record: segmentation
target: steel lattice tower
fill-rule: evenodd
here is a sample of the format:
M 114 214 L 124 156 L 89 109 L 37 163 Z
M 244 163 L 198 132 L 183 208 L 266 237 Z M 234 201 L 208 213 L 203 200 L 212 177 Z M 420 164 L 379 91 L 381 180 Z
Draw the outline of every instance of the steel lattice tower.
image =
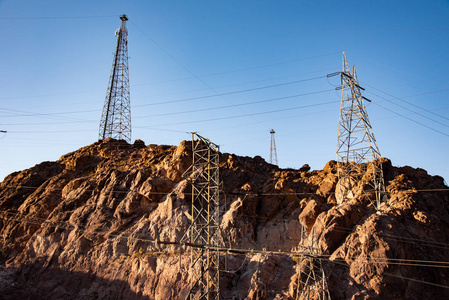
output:
M 219 146 L 213 143 L 209 140 L 193 132 L 192 137 L 193 159 L 191 180 L 192 188 L 192 223 L 189 230 L 190 243 L 196 247 L 191 247 L 190 254 L 191 258 L 190 265 L 190 281 L 191 287 L 190 294 L 190 299 L 219 299 L 219 252 L 217 247 L 219 246 L 218 232 L 219 224 Z
M 272 129 L 271 128 L 270 135 L 271 133 L 270 151 L 270 164 L 273 164 L 278 165 L 278 162 L 276 150 L 275 137 L 274 138 L 275 131 Z
M 314 299 L 325 300 L 329 300 L 331 299 L 326 276 L 322 264 L 321 251 L 318 245 L 318 241 L 313 227 L 309 235 L 307 233 L 305 227 L 301 227 L 301 239 L 299 260 L 297 266 L 298 276 L 296 294 L 296 300 Z M 304 245 L 307 239 L 309 245 Z
M 382 195 L 385 195 L 385 187 L 383 173 L 381 164 L 379 160 L 381 156 L 365 107 L 364 100 L 371 101 L 361 95 L 361 90 L 365 90 L 359 84 L 355 68 L 349 69 L 345 54 L 343 51 L 343 70 L 341 74 L 342 93 L 341 98 L 337 148 L 338 182 L 336 192 L 337 202 L 341 203 L 354 197 L 354 190 L 363 178 L 369 182 L 369 189 L 360 187 L 365 195 L 375 194 L 376 208 L 379 209 Z M 368 177 L 364 175 L 370 173 Z
M 128 19 L 126 15 L 122 15 L 120 18 L 122 22 L 120 27 L 116 32 L 117 40 L 117 44 L 110 77 L 99 129 L 99 139 L 105 139 L 109 137 L 120 140 L 124 140 L 131 143 L 131 122 L 130 99 L 129 81 L 128 52 L 127 40 L 128 32 L 126 26 L 126 22 Z

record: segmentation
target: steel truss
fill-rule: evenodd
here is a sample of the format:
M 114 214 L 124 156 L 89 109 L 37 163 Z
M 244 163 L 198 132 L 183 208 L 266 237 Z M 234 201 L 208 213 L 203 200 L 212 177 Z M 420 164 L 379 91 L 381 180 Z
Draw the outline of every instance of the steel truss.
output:
M 219 292 L 219 237 L 218 233 L 219 221 L 219 146 L 213 143 L 209 140 L 193 132 L 192 137 L 193 159 L 191 180 L 192 190 L 192 223 L 189 230 L 189 240 L 191 244 L 199 245 L 204 247 L 190 247 L 190 283 L 191 287 L 189 295 L 190 299 L 220 299 Z
M 131 121 L 130 100 L 129 79 L 128 56 L 127 38 L 128 32 L 126 26 L 126 22 L 128 19 L 125 14 L 119 17 L 122 21 L 121 26 L 116 32 L 117 40 L 117 44 L 106 96 L 99 128 L 99 139 L 105 139 L 109 137 L 120 140 L 124 140 L 131 143 Z
M 273 164 L 278 165 L 278 162 L 276 150 L 275 137 L 274 138 L 275 131 L 272 129 L 271 128 L 270 135 L 271 133 L 270 151 L 270 164 Z
M 370 200 L 375 199 L 376 203 L 376 208 L 379 209 L 382 198 L 385 193 L 385 187 L 382 166 L 380 161 L 381 155 L 365 107 L 364 100 L 371 101 L 361 95 L 361 90 L 365 90 L 359 84 L 355 68 L 349 69 L 345 54 L 343 51 L 343 70 L 340 74 L 342 87 L 337 147 L 338 182 L 336 192 L 337 202 L 340 203 L 355 197 L 354 190 L 366 173 L 370 173 L 369 178 L 364 177 L 364 181 L 368 179 L 368 188 L 362 186 L 363 192 Z M 376 194 L 373 197 L 369 195 Z
M 302 227 L 301 237 L 300 252 L 297 268 L 298 275 L 296 296 L 296 300 L 304 300 L 309 299 L 318 300 L 316 299 L 325 300 L 329 300 L 331 299 L 326 277 L 322 264 L 321 253 L 317 240 L 314 227 L 308 236 L 304 227 Z M 308 241 L 308 245 L 304 245 L 306 241 Z

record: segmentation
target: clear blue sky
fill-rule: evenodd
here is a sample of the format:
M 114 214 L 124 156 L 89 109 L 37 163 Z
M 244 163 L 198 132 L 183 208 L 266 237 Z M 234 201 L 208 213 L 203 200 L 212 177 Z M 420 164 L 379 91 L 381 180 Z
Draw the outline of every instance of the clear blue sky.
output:
M 132 107 L 133 139 L 142 139 L 148 144 L 176 144 L 191 137 L 186 132 L 196 131 L 220 145 L 222 151 L 247 156 L 259 155 L 269 160 L 270 129 L 275 129 L 279 166 L 297 168 L 307 163 L 314 169 L 321 169 L 327 161 L 335 159 L 340 92 L 333 90 L 340 80 L 336 77 L 325 79 L 326 74 L 341 70 L 342 51 L 346 52 L 350 65 L 355 64 L 365 96 L 373 101 L 367 109 L 382 156 L 390 158 L 395 166 L 407 165 L 424 168 L 432 175 L 440 175 L 449 181 L 449 100 L 449 1 L 131 1 L 28 1 L 2 0 L 0 4 L 0 130 L 7 130 L 8 134 L 0 134 L 0 180 L 9 173 L 25 169 L 46 160 L 55 161 L 62 155 L 94 142 L 98 139 L 98 128 L 110 73 L 116 40 L 113 33 L 120 25 L 119 15 L 128 14 L 131 99 Z M 260 87 L 266 88 L 244 92 L 235 92 Z M 301 80 L 305 82 L 283 84 Z M 196 98 L 188 101 L 172 101 Z

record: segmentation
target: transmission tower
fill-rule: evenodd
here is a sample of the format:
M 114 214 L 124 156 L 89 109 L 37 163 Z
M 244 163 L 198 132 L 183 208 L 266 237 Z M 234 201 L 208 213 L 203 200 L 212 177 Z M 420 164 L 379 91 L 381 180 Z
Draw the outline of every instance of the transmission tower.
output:
M 318 300 L 329 300 L 331 299 L 326 277 L 322 264 L 321 254 L 314 228 L 312 230 L 308 235 L 304 227 L 301 227 L 301 239 L 299 260 L 297 266 L 298 276 L 296 294 L 296 300 L 304 300 L 309 299 Z M 305 244 L 307 240 L 308 245 Z
M 191 181 L 192 187 L 192 222 L 188 232 L 189 236 L 189 242 L 196 247 L 190 247 L 190 283 L 191 287 L 189 295 L 190 299 L 219 299 L 219 253 L 218 249 L 219 243 L 218 231 L 219 225 L 219 146 L 213 143 L 209 140 L 195 133 L 192 133 L 192 141 L 193 157 Z
M 385 197 L 385 187 L 383 173 L 381 164 L 379 160 L 381 156 L 365 107 L 364 100 L 371 101 L 360 94 L 363 89 L 359 84 L 356 72 L 354 65 L 351 72 L 344 51 L 343 53 L 343 70 L 341 74 L 342 93 L 341 98 L 337 148 L 338 182 L 336 192 L 337 202 L 341 203 L 347 200 L 354 198 L 354 188 L 361 182 L 362 178 L 367 179 L 365 174 L 370 173 L 368 181 L 369 188 L 364 187 L 360 187 L 365 195 L 372 199 L 368 194 L 375 194 L 376 208 L 379 209 L 382 195 Z
M 128 34 L 126 23 L 128 19 L 125 14 L 119 17 L 122 21 L 120 29 L 116 30 L 117 44 L 110 77 L 99 129 L 99 139 L 105 139 L 109 137 L 120 140 L 124 140 L 131 143 L 131 121 L 130 100 L 129 79 L 128 56 L 127 38 Z
M 277 155 L 276 150 L 275 138 L 274 136 L 275 132 L 272 128 L 270 132 L 271 136 L 270 151 L 270 164 L 273 164 L 278 165 Z

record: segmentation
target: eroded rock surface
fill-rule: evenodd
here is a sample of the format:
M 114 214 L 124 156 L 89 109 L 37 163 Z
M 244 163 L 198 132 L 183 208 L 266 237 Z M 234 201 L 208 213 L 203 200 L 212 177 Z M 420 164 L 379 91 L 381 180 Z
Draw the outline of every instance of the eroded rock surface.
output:
M 177 245 L 191 222 L 191 190 L 189 182 L 183 175 L 191 164 L 191 143 L 184 141 L 178 146 L 145 145 L 141 140 L 133 144 L 107 139 L 62 156 L 57 162 L 45 162 L 27 170 L 10 174 L 0 185 L 0 299 L 183 299 L 188 293 L 188 276 L 189 256 Z M 295 255 L 280 253 L 296 251 L 301 240 L 301 228 L 316 234 L 332 299 L 449 299 L 449 274 L 447 266 L 449 259 L 449 194 L 442 178 L 428 175 L 425 170 L 408 167 L 396 168 L 383 158 L 383 166 L 389 199 L 377 214 L 368 201 L 359 198 L 337 206 L 335 195 L 337 180 L 335 161 L 330 161 L 321 171 L 311 171 L 307 164 L 298 170 L 283 170 L 266 162 L 260 157 L 250 158 L 227 154 L 220 154 L 220 174 L 222 182 L 220 238 L 223 248 L 254 250 L 223 252 L 221 258 L 221 296 L 225 299 L 296 299 L 300 266 Z

